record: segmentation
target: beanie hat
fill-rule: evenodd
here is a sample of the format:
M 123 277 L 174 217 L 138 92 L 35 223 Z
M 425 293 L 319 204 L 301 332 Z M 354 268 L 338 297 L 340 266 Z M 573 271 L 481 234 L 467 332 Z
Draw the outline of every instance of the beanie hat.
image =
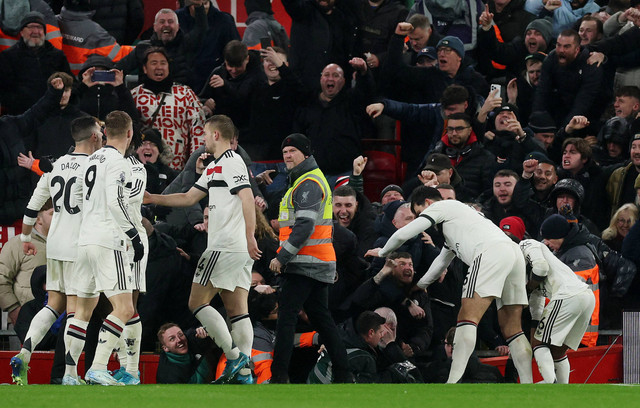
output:
M 629 152 L 631 149 L 632 145 L 634 141 L 636 141 L 640 140 L 640 133 L 636 133 L 631 136 L 629 144 Z
M 35 11 L 31 11 L 31 12 L 26 13 L 24 17 L 22 19 L 20 25 L 20 29 L 22 29 L 26 26 L 31 23 L 36 23 L 41 25 L 45 31 L 46 33 L 46 24 L 44 20 L 44 15 L 39 12 Z
M 530 22 L 526 28 L 525 33 L 526 35 L 526 31 L 533 29 L 539 32 L 543 37 L 547 46 L 547 50 L 550 46 L 550 44 L 553 37 L 553 30 L 552 25 L 550 21 L 546 19 L 537 19 Z
M 545 239 L 558 239 L 563 238 L 567 236 L 569 232 L 571 227 L 569 223 L 566 218 L 561 215 L 557 214 L 553 214 L 544 221 L 541 226 L 540 233 L 541 237 Z
M 513 112 L 518 120 L 519 120 L 519 111 L 518 107 L 512 104 L 507 103 L 499 107 L 494 109 L 495 116 L 496 115 L 500 113 L 500 112 L 507 111 Z
M 311 145 L 309 139 L 304 135 L 300 133 L 293 133 L 286 137 L 283 141 L 281 145 L 281 149 L 283 149 L 287 146 L 291 146 L 296 148 L 302 152 L 306 156 L 311 156 Z
M 395 214 L 399 208 L 408 202 L 401 200 L 397 200 L 388 203 L 384 205 L 383 210 L 383 212 L 385 216 L 390 222 L 395 216 Z
M 446 36 L 440 40 L 437 44 L 436 49 L 437 50 L 442 47 L 448 47 L 455 51 L 460 57 L 460 58 L 464 58 L 465 54 L 464 46 L 462 42 L 458 37 L 452 36 Z
M 152 143 L 156 145 L 161 154 L 163 150 L 162 138 L 160 133 L 157 129 L 153 128 L 147 128 L 141 131 L 141 141 L 143 142 L 147 141 Z
M 404 196 L 404 192 L 402 188 L 399 186 L 395 184 L 389 184 L 383 189 L 380 195 L 380 200 L 382 200 L 382 199 L 387 192 L 391 191 L 395 191 L 399 192 L 402 196 Z
M 551 116 L 547 111 L 536 111 L 531 114 L 529 118 L 529 128 L 535 133 L 556 133 L 557 129 L 556 123 Z
M 523 221 L 520 217 L 514 216 L 503 218 L 500 222 L 499 227 L 505 232 L 509 232 L 520 240 L 524 239 L 525 230 L 525 226 Z

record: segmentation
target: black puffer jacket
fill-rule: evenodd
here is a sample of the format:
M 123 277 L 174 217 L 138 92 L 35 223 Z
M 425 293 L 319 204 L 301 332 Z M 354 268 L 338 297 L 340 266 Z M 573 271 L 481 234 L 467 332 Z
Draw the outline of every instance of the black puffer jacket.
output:
M 124 45 L 130 45 L 135 41 L 144 24 L 144 6 L 142 0 L 91 0 L 91 8 L 96 11 L 92 19 L 99 24 L 114 37 L 119 44 Z
M 62 95 L 62 90 L 49 89 L 41 99 L 24 114 L 17 116 L 0 116 L 0 225 L 8 225 L 22 218 L 25 209 L 34 187 L 30 181 L 31 171 L 17 166 L 17 158 L 20 153 L 27 154 L 22 137 L 30 133 L 45 120 L 50 111 L 59 106 L 59 102 Z
M 71 74 L 70 67 L 64 54 L 46 40 L 43 47 L 33 50 L 28 47 L 21 39 L 13 46 L 0 54 L 0 101 L 6 114 L 15 115 L 23 113 L 42 97 L 46 90 L 48 77 L 55 72 L 65 72 Z

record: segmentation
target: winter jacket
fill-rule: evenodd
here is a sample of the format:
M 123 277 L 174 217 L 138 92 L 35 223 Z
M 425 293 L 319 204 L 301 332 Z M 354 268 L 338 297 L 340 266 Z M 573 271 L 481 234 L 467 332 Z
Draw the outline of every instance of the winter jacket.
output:
M 0 54 L 0 96 L 4 114 L 17 115 L 23 113 L 28 109 L 39 99 L 43 96 L 47 88 L 47 80 L 52 73 L 59 72 L 71 73 L 70 68 L 64 53 L 53 46 L 50 42 L 46 41 L 43 46 L 34 49 L 27 46 L 21 38 L 15 45 Z
M 484 9 L 484 5 L 481 0 L 419 0 L 415 2 L 410 11 L 410 16 L 417 13 L 427 16 L 432 23 L 433 27 L 443 36 L 450 35 L 458 37 L 463 43 L 466 51 L 475 50 L 477 43 L 477 37 L 478 19 Z
M 494 23 L 499 27 L 502 39 L 506 42 L 510 42 L 515 38 L 523 35 L 528 24 L 537 17 L 524 9 L 526 0 L 510 0 L 506 5 L 501 12 L 497 13 L 495 5 L 495 1 L 488 1 L 489 11 L 494 14 L 493 19 Z
M 554 35 L 554 37 L 558 35 L 563 30 L 572 28 L 575 23 L 587 14 L 594 14 L 600 11 L 600 6 L 593 0 L 587 0 L 585 5 L 574 10 L 570 0 L 562 0 L 561 6 L 552 12 L 547 11 L 544 7 L 542 0 L 527 0 L 525 6 L 525 10 L 540 17 L 552 16 Z
M 130 45 L 135 41 L 143 27 L 145 18 L 143 0 L 91 0 L 90 6 L 95 12 L 92 19 L 106 30 L 119 44 Z
M 28 0 L 26 7 L 22 10 L 25 14 L 30 11 L 39 11 L 44 17 L 46 26 L 45 39 L 51 43 L 56 49 L 62 49 L 62 37 L 55 14 L 45 0 Z M 16 44 L 21 39 L 20 32 L 20 24 L 23 14 L 18 15 L 13 19 L 6 16 L 6 9 L 0 10 L 0 53 Z M 18 3 L 17 1 L 5 0 L 5 4 L 8 4 L 9 2 Z
M 4 311 L 10 312 L 26 303 L 34 298 L 30 283 L 33 270 L 38 266 L 46 264 L 46 237 L 40 234 L 34 229 L 32 235 L 32 242 L 35 246 L 37 251 L 36 255 L 25 255 L 23 252 L 23 246 L 19 236 L 12 237 L 2 248 L 0 255 L 0 308 Z
M 628 164 L 613 171 L 606 184 L 606 190 L 611 208 L 611 218 L 615 212 L 615 211 L 625 203 L 621 202 L 622 194 L 625 181 L 627 174 L 634 164 L 630 161 Z M 636 180 L 628 180 L 633 184 Z
M 242 38 L 242 42 L 246 44 L 249 49 L 254 49 L 261 46 L 260 38 L 269 38 L 272 44 L 285 50 L 289 50 L 289 38 L 285 28 L 275 19 L 273 15 L 262 11 L 252 11 L 248 16 L 245 24 L 247 25 Z

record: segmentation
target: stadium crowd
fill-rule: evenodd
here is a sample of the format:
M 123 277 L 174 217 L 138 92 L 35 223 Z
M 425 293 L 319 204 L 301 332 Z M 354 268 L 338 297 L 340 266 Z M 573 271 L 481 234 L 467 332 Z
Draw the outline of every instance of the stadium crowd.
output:
M 367 252 L 395 242 L 394 234 L 420 216 L 411 193 L 434 187 L 444 200 L 458 200 L 474 208 L 516 242 L 541 241 L 594 293 L 595 305 L 581 336 L 580 347 L 599 345 L 598 330 L 621 330 L 623 311 L 640 308 L 640 225 L 637 221 L 640 201 L 640 6 L 639 0 L 344 0 L 281 0 L 292 21 L 290 35 L 275 18 L 269 0 L 244 0 L 248 23 L 242 38 L 231 15 L 219 10 L 215 0 L 176 1 L 176 8 L 158 10 L 152 28 L 142 33 L 144 17 L 142 0 L 14 0 L 0 9 L 0 226 L 19 228 L 39 178 L 76 145 L 71 123 L 88 115 L 103 123 L 113 111 L 126 112 L 134 124 L 131 154 L 146 170 L 146 190 L 153 195 L 185 194 L 216 165 L 207 143 L 212 117 L 227 116 L 236 127 L 228 145 L 246 165 L 255 211 L 255 241 L 262 256 L 254 257 L 246 313 L 253 327 L 252 374 L 256 382 L 447 382 L 457 341 L 463 292 L 473 268 L 456 256 L 426 290 L 420 283 L 447 245 L 444 222 L 410 238 L 385 258 Z M 204 198 L 187 207 L 170 207 L 145 201 L 140 210 L 147 241 L 146 292 L 141 291 L 135 309 L 141 323 L 140 351 L 161 352 L 158 383 L 207 383 L 227 374 L 219 335 L 206 331 L 189 294 L 212 235 L 211 207 Z M 331 191 L 321 190 L 334 253 L 335 273 L 321 290 L 324 297 L 291 300 L 305 285 L 284 276 L 299 274 L 289 261 L 291 227 L 283 215 L 292 199 L 287 192 L 296 180 L 286 158 L 297 151 L 315 164 Z M 60 196 L 32 214 L 34 254 L 25 254 L 19 235 L 6 241 L 0 253 L 0 304 L 24 343 L 30 323 L 49 299 L 43 293 L 49 227 Z M 515 382 L 521 370 L 511 367 L 505 375 L 479 361 L 477 354 L 509 355 L 515 341 L 500 323 L 502 303 L 493 301 L 477 325 L 477 338 L 461 382 Z M 401 158 L 407 170 L 402 184 L 388 184 L 377 197 L 364 195 L 368 158 L 363 156 L 363 139 L 394 139 L 396 120 L 401 129 Z M 66 343 L 58 332 L 67 326 L 62 312 L 38 349 L 57 349 L 51 382 L 63 381 Z M 102 321 L 112 313 L 110 303 L 101 298 L 86 329 L 86 359 L 92 361 Z M 523 310 L 522 331 L 531 340 L 542 316 L 532 306 Z M 230 322 L 232 337 L 237 323 L 226 298 L 215 296 L 210 305 Z M 292 344 L 275 342 L 288 323 L 296 325 Z M 350 375 L 339 376 L 338 343 L 345 350 Z M 274 355 L 294 346 L 290 362 L 275 361 Z M 316 301 L 327 305 L 333 327 L 324 319 Z M 568 381 L 561 373 L 556 366 L 557 382 Z

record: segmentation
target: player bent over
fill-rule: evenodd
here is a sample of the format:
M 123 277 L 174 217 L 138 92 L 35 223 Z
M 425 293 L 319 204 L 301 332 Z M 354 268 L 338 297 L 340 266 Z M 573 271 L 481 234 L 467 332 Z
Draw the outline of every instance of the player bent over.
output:
M 242 159 L 231 148 L 231 140 L 235 133 L 235 127 L 231 119 L 224 115 L 215 115 L 207 120 L 204 128 L 206 149 L 214 158 L 195 185 L 185 193 L 162 195 L 145 194 L 145 202 L 173 207 L 193 205 L 209 194 L 209 231 L 207 249 L 199 260 L 192 284 L 189 302 L 190 309 L 216 343 L 225 352 L 227 363 L 222 375 L 215 383 L 226 383 L 233 380 L 245 384 L 254 382 L 249 365 L 253 336 L 253 329 L 249 318 L 247 299 L 250 286 L 253 261 L 261 258 L 255 237 L 255 206 L 247 169 Z M 222 315 L 208 304 L 216 294 L 220 294 L 231 323 L 231 333 Z
M 577 349 L 588 327 L 595 304 L 594 294 L 587 284 L 581 281 L 571 269 L 556 257 L 552 253 L 543 243 L 530 239 L 520 241 L 520 247 L 528 264 L 532 267 L 532 276 L 527 286 L 532 291 L 529 302 L 532 319 L 539 322 L 532 339 L 533 353 L 544 381 L 548 383 L 569 384 L 570 363 L 566 355 L 567 348 Z M 545 297 L 551 300 L 545 307 Z
M 464 373 L 469 358 L 475 347 L 477 334 L 477 325 L 492 301 L 496 299 L 499 323 L 522 383 L 532 383 L 531 347 L 521 328 L 521 315 L 523 306 L 527 304 L 525 261 L 519 249 L 497 226 L 469 206 L 454 200 L 443 200 L 438 190 L 430 187 L 422 186 L 413 191 L 411 198 L 412 211 L 417 215 L 416 219 L 394 233 L 384 247 L 370 250 L 364 255 L 385 257 L 405 242 L 434 225 L 444 236 L 445 244 L 441 252 L 417 285 L 423 289 L 438 279 L 456 255 L 471 268 L 465 279 L 454 342 L 453 359 L 447 383 L 457 383 Z

